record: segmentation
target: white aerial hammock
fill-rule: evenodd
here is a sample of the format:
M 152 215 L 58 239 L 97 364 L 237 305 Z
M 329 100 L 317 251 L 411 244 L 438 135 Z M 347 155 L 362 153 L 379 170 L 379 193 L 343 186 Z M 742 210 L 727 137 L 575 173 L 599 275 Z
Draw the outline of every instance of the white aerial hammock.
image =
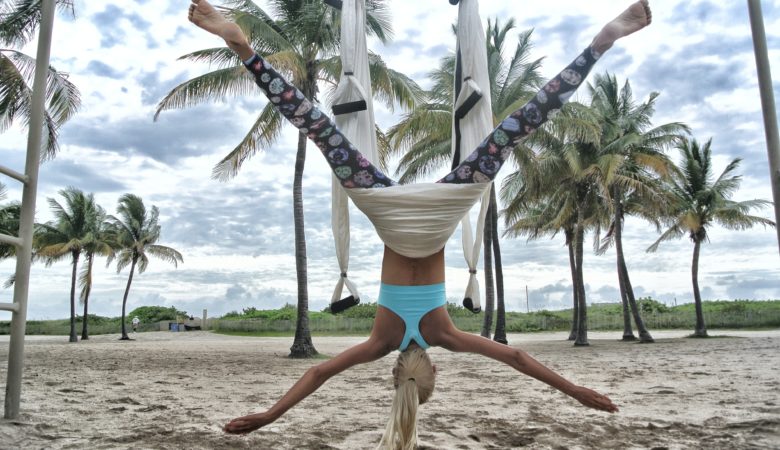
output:
M 378 157 L 368 59 L 365 31 L 365 0 L 346 0 L 340 1 L 328 0 L 328 4 L 341 9 L 341 51 L 342 73 L 338 86 L 334 94 L 333 109 L 336 125 L 373 165 L 378 166 Z M 331 311 L 336 313 L 359 303 L 360 296 L 356 286 L 348 277 L 350 233 L 347 195 L 334 174 L 332 184 L 332 224 L 340 275 L 331 300 Z M 345 285 L 351 295 L 344 299 L 340 300 Z
M 455 85 L 455 99 L 453 111 L 452 141 L 453 168 L 469 155 L 493 129 L 493 118 L 484 30 L 479 12 L 478 0 L 450 0 L 450 4 L 459 4 L 457 31 Z M 481 308 L 479 283 L 476 274 L 476 268 L 479 258 L 485 219 L 490 200 L 490 190 L 492 183 L 487 183 L 482 195 L 475 235 L 472 235 L 472 227 L 469 215 L 465 215 L 461 221 L 464 256 L 469 269 L 469 279 L 463 301 L 464 306 L 474 312 L 479 312 Z
M 490 183 L 455 184 L 441 183 L 425 183 L 369 189 L 344 189 L 334 176 L 332 223 L 340 274 L 331 302 L 331 312 L 339 312 L 360 302 L 356 286 L 347 277 L 349 258 L 349 221 L 347 196 L 369 218 L 383 242 L 395 252 L 408 257 L 419 258 L 431 255 L 442 249 L 461 220 L 463 228 L 463 249 L 471 273 L 463 304 L 476 313 L 480 310 L 479 287 L 476 277 L 476 266 L 479 256 L 483 224 L 489 198 Z M 365 0 L 343 0 L 340 5 L 342 12 L 341 41 L 343 73 L 334 96 L 334 111 L 337 126 L 373 165 L 378 164 L 365 32 Z M 492 115 L 489 95 L 483 97 L 480 92 L 489 92 L 484 34 L 478 12 L 478 0 L 462 0 L 459 8 L 458 44 L 460 75 L 457 81 L 456 116 L 453 120 L 453 152 L 459 152 L 458 161 L 468 155 L 492 129 Z M 473 237 L 468 212 L 480 197 L 483 201 L 476 232 L 477 240 Z M 344 285 L 352 295 L 340 300 Z M 325 0 L 329 4 L 338 7 L 338 0 Z

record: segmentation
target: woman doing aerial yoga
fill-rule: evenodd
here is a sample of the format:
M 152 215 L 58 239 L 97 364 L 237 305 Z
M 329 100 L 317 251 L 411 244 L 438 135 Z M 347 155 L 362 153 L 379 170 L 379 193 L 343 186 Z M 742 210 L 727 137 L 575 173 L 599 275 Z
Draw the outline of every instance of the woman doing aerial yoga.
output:
M 424 349 L 437 345 L 451 351 L 477 353 L 502 362 L 561 391 L 588 407 L 609 412 L 619 411 L 609 398 L 585 387 L 575 385 L 546 367 L 521 350 L 457 330 L 446 311 L 444 248 L 448 235 L 435 227 L 453 228 L 479 196 L 461 201 L 456 187 L 488 186 L 518 142 L 537 128 L 572 95 L 600 56 L 618 39 L 638 31 L 650 23 L 651 16 L 647 0 L 639 0 L 602 28 L 590 44 L 568 67 L 546 84 L 530 102 L 510 115 L 456 169 L 428 188 L 445 192 L 445 197 L 456 197 L 455 201 L 434 202 L 424 207 L 415 204 L 416 196 L 404 196 L 406 186 L 399 186 L 370 163 L 314 104 L 289 83 L 252 49 L 240 28 L 227 20 L 205 0 L 191 0 L 188 19 L 197 26 L 222 38 L 244 63 L 268 98 L 288 120 L 317 145 L 350 197 L 375 225 L 385 244 L 377 312 L 372 331 L 367 340 L 310 369 L 267 411 L 236 418 L 223 427 L 226 432 L 239 434 L 251 432 L 275 421 L 289 409 L 320 387 L 326 380 L 355 365 L 376 360 L 397 349 L 401 352 L 392 371 L 396 392 L 387 429 L 380 445 L 390 448 L 412 448 L 416 443 L 416 407 L 426 402 L 433 392 L 436 370 Z M 452 217 L 435 226 L 425 216 L 430 208 L 437 209 L 440 202 Z M 393 233 L 416 220 L 425 224 L 420 233 Z M 378 197 L 370 195 L 380 191 L 394 192 L 392 196 Z M 388 198 L 394 198 L 392 207 L 379 205 Z

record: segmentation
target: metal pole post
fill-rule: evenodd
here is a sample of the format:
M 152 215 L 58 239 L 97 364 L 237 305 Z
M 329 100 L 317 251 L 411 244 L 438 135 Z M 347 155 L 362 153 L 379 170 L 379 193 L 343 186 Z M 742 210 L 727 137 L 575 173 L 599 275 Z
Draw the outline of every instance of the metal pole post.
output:
M 25 173 L 28 179 L 23 188 L 22 205 L 20 219 L 19 234 L 22 244 L 17 253 L 14 292 L 14 302 L 18 307 L 12 317 L 4 415 L 5 419 L 16 419 L 19 413 L 24 355 L 24 344 L 30 269 L 32 252 L 32 242 L 42 135 L 43 121 L 53 22 L 55 11 L 55 0 L 43 0 L 41 7 L 41 20 L 40 24 L 29 128 Z
M 528 313 L 530 313 L 529 298 L 528 290 L 528 286 L 527 285 L 525 286 L 526 294 L 527 312 Z
M 772 82 L 765 31 L 760 0 L 748 0 L 748 6 L 750 18 L 759 85 L 763 114 L 772 190 L 774 202 L 776 230 L 778 238 L 778 249 L 780 252 L 780 138 L 778 132 L 778 122 L 775 105 Z

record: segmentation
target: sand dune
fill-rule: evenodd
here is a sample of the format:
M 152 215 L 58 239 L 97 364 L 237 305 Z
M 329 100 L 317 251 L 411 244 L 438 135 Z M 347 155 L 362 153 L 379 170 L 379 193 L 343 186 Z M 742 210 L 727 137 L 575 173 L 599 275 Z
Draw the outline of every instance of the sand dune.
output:
M 135 342 L 119 342 L 116 335 L 98 336 L 77 344 L 68 344 L 66 337 L 31 337 L 27 342 L 21 418 L 14 421 L 0 420 L 0 449 L 118 448 L 167 449 L 191 448 L 202 449 L 345 449 L 374 448 L 387 419 L 392 393 L 390 371 L 394 356 L 353 369 L 335 378 L 275 423 L 246 437 L 223 435 L 220 427 L 232 417 L 264 409 L 277 399 L 314 362 L 285 359 L 292 338 L 249 338 L 214 335 L 207 332 L 158 332 L 137 334 Z M 685 331 L 654 332 L 658 342 L 652 346 L 617 342 L 618 333 L 591 333 L 591 348 L 573 348 L 560 333 L 509 335 L 510 344 L 521 347 L 571 380 L 609 394 L 622 410 L 614 415 L 587 410 L 558 392 L 507 367 L 481 357 L 431 349 L 431 354 L 440 371 L 434 398 L 421 408 L 420 449 L 700 448 L 780 448 L 780 331 L 712 333 L 731 337 L 705 340 L 683 339 Z M 332 355 L 361 340 L 353 337 L 314 338 L 319 352 Z M 0 383 L 5 384 L 8 346 L 6 336 L 0 338 Z

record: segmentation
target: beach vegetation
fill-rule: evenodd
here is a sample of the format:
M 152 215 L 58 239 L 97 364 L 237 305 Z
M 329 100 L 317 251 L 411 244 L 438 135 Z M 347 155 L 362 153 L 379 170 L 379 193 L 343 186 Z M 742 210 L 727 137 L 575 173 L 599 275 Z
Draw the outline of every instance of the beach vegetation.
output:
M 168 307 L 158 306 L 142 306 L 134 309 L 128 313 L 128 317 L 137 317 L 143 324 L 156 323 L 162 321 L 175 321 L 185 317 L 189 317 L 189 314 L 185 311 L 178 310 L 173 306 Z
M 605 199 L 600 195 L 593 168 L 598 166 L 600 129 L 594 112 L 581 103 L 572 102 L 563 106 L 558 114 L 515 147 L 513 156 L 518 168 L 505 179 L 501 195 L 506 206 L 504 215 L 507 235 L 516 237 L 523 236 L 534 239 L 563 233 L 568 246 L 574 303 L 571 336 L 575 346 L 588 346 L 588 337 L 587 303 L 583 270 L 584 256 L 584 243 L 586 231 L 599 228 Z
M 780 299 L 774 300 L 723 300 L 703 301 L 702 309 L 712 329 L 780 329 Z M 210 320 L 212 330 L 221 333 L 252 336 L 293 336 L 296 324 L 295 317 L 289 314 L 289 307 L 267 310 L 255 310 L 247 316 L 235 311 Z M 361 311 L 350 316 L 346 315 L 351 309 L 337 315 L 324 311 L 311 311 L 311 330 L 314 335 L 323 336 L 358 335 L 363 336 L 371 331 L 377 303 L 360 303 Z M 507 331 L 514 333 L 557 331 L 569 331 L 572 323 L 572 309 L 558 310 L 542 310 L 527 312 L 507 311 Z M 688 329 L 695 318 L 695 304 L 687 303 L 672 306 L 646 296 L 637 300 L 648 326 L 657 329 Z M 621 301 L 589 305 L 589 329 L 601 331 L 621 330 L 623 326 L 623 310 Z M 162 321 L 173 321 L 189 314 L 174 307 L 152 306 L 142 306 L 130 312 L 129 316 L 137 315 L 141 320 L 141 329 L 147 331 L 161 329 L 156 325 Z M 450 300 L 446 306 L 456 326 L 468 332 L 480 332 L 484 321 L 483 313 L 475 314 Z M 55 320 L 28 320 L 27 333 L 33 335 L 65 335 L 69 329 L 69 319 Z M 90 314 L 88 318 L 91 334 L 117 334 L 121 332 L 122 317 L 104 317 Z M 0 334 L 9 334 L 10 322 L 0 320 Z M 76 316 L 77 323 L 81 323 L 82 317 Z
M 637 103 L 634 99 L 632 89 L 628 80 L 620 87 L 616 77 L 607 73 L 595 75 L 593 82 L 588 84 L 591 99 L 590 107 L 594 112 L 601 133 L 597 144 L 599 156 L 597 163 L 592 169 L 597 187 L 604 198 L 604 224 L 607 231 L 596 254 L 604 254 L 611 246 L 615 248 L 618 283 L 622 301 L 624 320 L 623 340 L 635 340 L 631 324 L 632 315 L 636 325 L 640 341 L 644 343 L 653 342 L 653 338 L 643 322 L 630 279 L 622 242 L 624 219 L 627 215 L 641 217 L 660 229 L 659 213 L 667 204 L 660 180 L 671 176 L 676 167 L 664 152 L 690 131 L 687 125 L 677 122 L 653 126 L 651 121 L 659 93 L 653 91 L 646 101 Z M 595 230 L 598 239 L 601 226 Z
M 36 62 L 34 58 L 18 50 L 35 39 L 41 16 L 41 1 L 26 1 L 0 2 L 0 62 L 0 133 L 19 121 L 25 125 L 29 124 L 32 111 L 32 88 Z M 57 70 L 51 64 L 48 69 L 44 112 L 42 157 L 46 159 L 54 158 L 58 150 L 58 135 L 60 127 L 75 115 L 81 104 L 79 89 L 69 80 L 68 74 Z M 59 10 L 71 16 L 75 15 L 72 0 L 58 0 L 57 5 Z
M 157 243 L 161 236 L 161 227 L 159 223 L 159 209 L 154 205 L 148 210 L 140 197 L 128 193 L 120 197 L 117 209 L 118 217 L 109 216 L 115 238 L 114 246 L 115 250 L 108 258 L 107 265 L 116 260 L 117 274 L 129 265 L 129 272 L 122 303 L 121 340 L 130 340 L 127 334 L 125 321 L 127 300 L 136 269 L 140 274 L 146 271 L 151 256 L 170 263 L 176 267 L 183 262 L 183 257 L 177 250 Z
M 111 226 L 107 221 L 107 216 L 105 210 L 99 205 L 93 203 L 92 208 L 88 217 L 87 216 L 88 223 L 86 224 L 88 231 L 83 243 L 84 260 L 79 278 L 80 295 L 79 299 L 83 307 L 83 317 L 89 317 L 88 309 L 90 293 L 91 293 L 94 260 L 96 256 L 103 256 L 108 257 L 113 254 L 114 237 L 111 232 Z M 82 331 L 81 340 L 87 340 L 89 335 L 88 330 L 88 321 L 82 321 Z
M 708 231 L 715 223 L 729 230 L 746 230 L 756 225 L 775 226 L 774 222 L 763 217 L 752 215 L 750 211 L 770 205 L 769 201 L 758 199 L 743 201 L 730 200 L 741 183 L 741 176 L 735 173 L 742 159 L 734 158 L 716 179 L 712 162 L 711 139 L 701 145 L 696 139 L 684 139 L 676 145 L 681 155 L 678 174 L 665 183 L 671 199 L 669 211 L 661 217 L 668 229 L 648 248 L 648 252 L 655 252 L 661 243 L 687 235 L 694 245 L 691 267 L 691 275 L 696 316 L 694 335 L 698 337 L 707 337 L 707 330 L 698 279 L 698 274 L 701 245 L 709 240 Z
M 73 187 L 69 187 L 58 192 L 63 199 L 62 203 L 52 198 L 47 199 L 55 219 L 43 224 L 37 224 L 33 244 L 35 250 L 36 258 L 43 260 L 47 266 L 64 259 L 70 259 L 72 267 L 70 294 L 70 323 L 71 327 L 69 341 L 74 342 L 78 341 L 75 318 L 76 292 L 78 277 L 78 263 L 87 246 L 95 244 L 95 224 L 99 219 L 102 209 L 95 203 L 94 194 L 86 194 L 82 191 Z
M 12 236 L 18 236 L 19 224 L 21 210 L 21 206 L 19 202 L 0 203 L 0 234 Z M 0 243 L 0 261 L 4 259 L 13 257 L 16 253 L 16 248 L 13 244 Z M 7 193 L 5 185 L 0 182 L 0 202 L 6 199 Z

